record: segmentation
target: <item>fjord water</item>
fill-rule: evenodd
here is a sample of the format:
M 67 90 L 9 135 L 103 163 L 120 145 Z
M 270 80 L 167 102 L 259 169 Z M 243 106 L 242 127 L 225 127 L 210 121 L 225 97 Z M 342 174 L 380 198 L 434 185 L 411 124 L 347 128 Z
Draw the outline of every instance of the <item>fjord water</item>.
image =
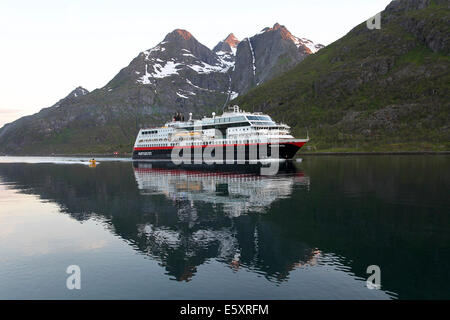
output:
M 84 159 L 0 159 L 0 299 L 7 299 L 280 299 L 409 299 L 450 298 L 450 156 L 340 156 L 336 157 L 306 157 L 291 170 L 275 176 L 262 177 L 251 173 L 216 173 L 156 168 L 149 165 L 102 160 L 96 168 L 89 167 Z M 77 264 L 81 270 L 81 290 L 68 290 L 66 267 Z M 381 290 L 367 289 L 367 266 L 378 265 L 381 271 Z

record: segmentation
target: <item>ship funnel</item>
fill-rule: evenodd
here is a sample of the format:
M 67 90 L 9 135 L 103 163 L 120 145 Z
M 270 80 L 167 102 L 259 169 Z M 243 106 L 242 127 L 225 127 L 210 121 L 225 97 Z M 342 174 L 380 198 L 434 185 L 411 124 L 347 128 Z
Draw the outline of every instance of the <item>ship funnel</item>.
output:
M 213 120 L 215 117 L 216 113 L 214 112 L 212 112 L 212 114 Z
M 190 111 L 189 116 L 189 121 L 192 121 L 192 114 Z

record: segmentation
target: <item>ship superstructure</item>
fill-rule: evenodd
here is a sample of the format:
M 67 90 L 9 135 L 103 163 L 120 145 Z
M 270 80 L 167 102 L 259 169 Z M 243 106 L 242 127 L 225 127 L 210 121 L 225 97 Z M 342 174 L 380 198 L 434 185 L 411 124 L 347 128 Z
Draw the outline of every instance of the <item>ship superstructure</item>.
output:
M 188 158 L 196 159 L 200 156 L 204 159 L 212 158 L 217 162 L 228 163 L 232 161 L 242 161 L 268 159 L 292 159 L 296 153 L 309 139 L 296 139 L 291 135 L 289 125 L 274 122 L 267 114 L 255 112 L 251 113 L 242 111 L 238 106 L 234 106 L 218 117 L 213 112 L 212 117 L 205 117 L 199 120 L 194 120 L 191 113 L 187 121 L 178 113 L 173 117 L 172 121 L 167 123 L 162 127 L 149 128 L 140 130 L 135 143 L 133 153 L 133 159 L 145 159 L 172 160 L 174 153 L 178 156 L 189 153 Z

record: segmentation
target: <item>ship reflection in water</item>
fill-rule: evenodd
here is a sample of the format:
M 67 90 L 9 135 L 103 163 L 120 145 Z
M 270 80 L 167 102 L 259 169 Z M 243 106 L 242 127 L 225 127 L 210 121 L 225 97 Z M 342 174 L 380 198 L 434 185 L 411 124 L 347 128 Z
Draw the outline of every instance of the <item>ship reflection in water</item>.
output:
M 195 170 L 173 169 L 156 165 L 152 163 L 134 163 L 134 171 L 138 187 L 142 195 L 163 194 L 173 201 L 189 201 L 193 208 L 195 200 L 211 203 L 214 207 L 221 206 L 223 211 L 230 217 L 236 217 L 251 212 L 265 212 L 270 205 L 278 199 L 283 199 L 291 196 L 294 184 L 309 186 L 309 179 L 302 171 L 297 171 L 293 165 L 288 163 L 274 176 L 264 176 L 257 173 L 260 166 L 251 167 L 247 165 L 245 169 L 233 172 L 213 171 L 201 170 Z
M 134 167 L 135 178 L 141 195 L 145 196 L 164 195 L 177 209 L 170 214 L 175 216 L 168 219 L 166 212 L 163 217 L 155 211 L 153 221 L 138 226 L 139 236 L 144 244 L 140 249 L 151 255 L 163 259 L 163 263 L 174 278 L 180 281 L 189 281 L 194 276 L 197 266 L 214 257 L 237 271 L 241 266 L 256 269 L 270 279 L 281 281 L 288 276 L 289 271 L 297 267 L 316 264 L 316 259 L 320 251 L 300 242 L 283 243 L 284 248 L 275 248 L 276 242 L 271 233 L 271 228 L 266 228 L 254 214 L 266 212 L 275 201 L 291 197 L 294 186 L 309 188 L 309 178 L 301 171 L 297 170 L 291 162 L 285 162 L 276 176 L 265 176 L 258 174 L 261 166 L 249 165 L 229 171 L 213 171 L 209 166 L 201 166 L 194 170 L 167 167 L 161 163 L 135 162 Z M 284 257 L 280 254 L 276 259 L 272 255 L 278 251 L 295 252 L 295 254 Z M 167 220 L 173 223 L 160 223 Z

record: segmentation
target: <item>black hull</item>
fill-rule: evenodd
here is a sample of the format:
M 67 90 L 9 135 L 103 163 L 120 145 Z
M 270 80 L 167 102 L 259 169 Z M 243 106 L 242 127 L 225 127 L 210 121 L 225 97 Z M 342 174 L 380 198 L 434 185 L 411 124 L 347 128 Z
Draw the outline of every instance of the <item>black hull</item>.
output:
M 231 152 L 233 155 L 232 159 L 227 157 L 227 147 L 223 146 L 222 149 L 223 158 L 216 161 L 218 163 L 224 163 L 228 164 L 239 163 L 249 163 L 253 161 L 272 159 L 292 159 L 304 143 L 286 143 L 284 144 L 280 144 L 278 157 L 272 157 L 270 145 L 262 147 L 260 144 L 250 146 L 248 145 L 239 147 L 241 151 L 246 156 L 238 158 L 238 147 L 235 146 Z M 160 148 L 142 148 L 133 152 L 133 160 L 157 160 L 172 161 L 172 149 Z M 183 155 L 185 151 L 187 156 L 190 152 L 190 157 L 184 157 L 184 164 L 192 164 L 207 163 L 212 161 L 205 161 L 203 155 L 206 147 L 190 147 L 182 148 L 182 152 L 178 149 L 179 154 Z M 220 147 L 215 147 L 216 150 Z

